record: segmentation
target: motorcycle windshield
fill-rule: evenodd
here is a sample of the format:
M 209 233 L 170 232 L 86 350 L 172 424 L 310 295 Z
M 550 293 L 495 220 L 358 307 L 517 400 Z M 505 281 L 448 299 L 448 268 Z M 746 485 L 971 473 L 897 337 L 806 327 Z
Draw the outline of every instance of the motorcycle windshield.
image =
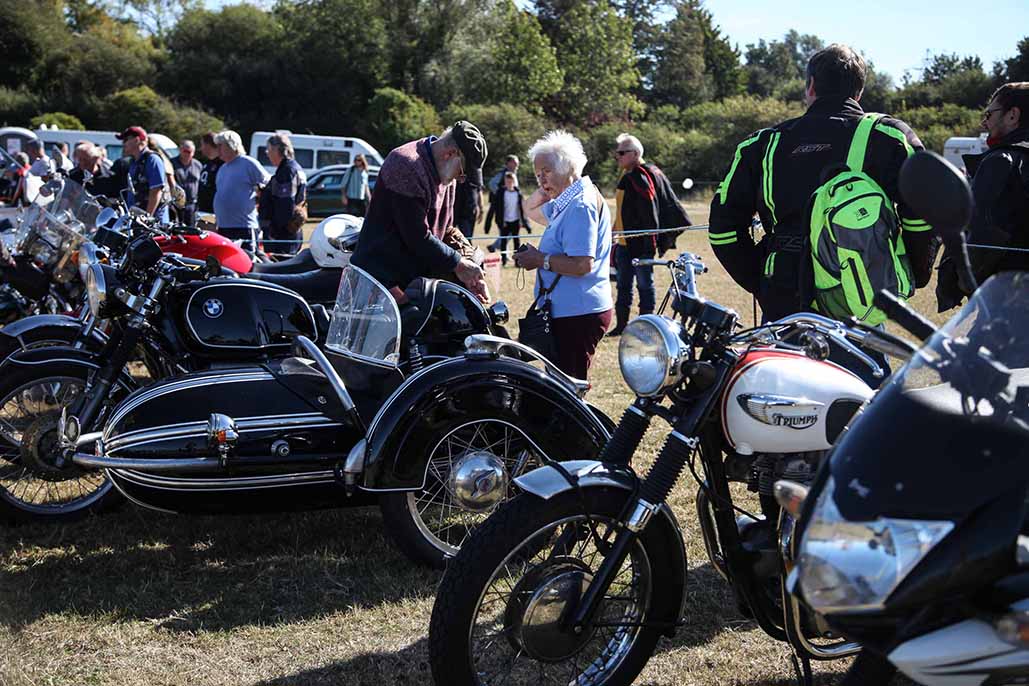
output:
M 72 254 L 95 228 L 95 223 L 100 207 L 93 197 L 78 184 L 68 179 L 58 179 L 47 183 L 41 192 L 39 200 L 25 214 L 20 231 L 21 239 L 18 244 L 21 252 L 30 255 L 43 265 L 56 268 L 55 276 L 59 281 L 73 278 L 75 270 L 71 262 Z
M 343 271 L 326 343 L 326 347 L 338 353 L 371 362 L 395 367 L 399 364 L 400 318 L 397 303 L 387 290 L 366 272 L 353 265 L 348 265 Z
M 948 321 L 864 408 L 836 446 L 831 461 L 837 506 L 848 520 L 865 521 L 880 517 L 955 520 L 1029 478 L 1029 273 L 1007 272 L 990 278 L 958 313 Z

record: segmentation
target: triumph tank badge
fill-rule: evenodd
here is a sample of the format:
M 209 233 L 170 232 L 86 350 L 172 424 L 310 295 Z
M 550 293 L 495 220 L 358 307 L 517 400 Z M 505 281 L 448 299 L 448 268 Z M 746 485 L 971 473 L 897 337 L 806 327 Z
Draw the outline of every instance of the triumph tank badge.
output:
M 203 311 L 206 316 L 213 319 L 220 317 L 224 311 L 224 307 L 222 301 L 216 298 L 212 298 L 205 301 L 203 305 Z
M 817 424 L 819 417 L 819 410 L 825 404 L 805 398 L 797 398 L 767 394 L 742 394 L 737 397 L 737 401 L 745 412 L 753 418 L 768 425 L 786 427 L 797 430 L 807 429 Z

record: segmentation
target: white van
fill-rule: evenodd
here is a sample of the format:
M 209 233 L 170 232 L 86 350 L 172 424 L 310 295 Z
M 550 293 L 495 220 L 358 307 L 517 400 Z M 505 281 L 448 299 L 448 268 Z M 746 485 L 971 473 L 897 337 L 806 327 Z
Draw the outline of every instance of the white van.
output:
M 110 131 L 78 130 L 65 130 L 54 128 L 40 128 L 33 132 L 45 145 L 48 156 L 54 144 L 62 142 L 69 145 L 69 155 L 79 141 L 89 141 L 106 149 L 108 159 L 115 160 L 122 157 L 122 142 L 116 136 L 116 132 Z M 147 133 L 172 159 L 179 154 L 177 144 L 168 137 L 158 133 Z
M 326 136 L 311 134 L 294 134 L 287 130 L 280 130 L 275 132 L 263 131 L 254 132 L 251 139 L 250 155 L 258 160 L 270 172 L 274 172 L 275 168 L 270 162 L 266 153 L 266 144 L 269 137 L 276 134 L 287 133 L 294 148 L 296 161 L 308 174 L 320 168 L 341 164 L 349 165 L 357 154 L 364 154 L 369 166 L 381 166 L 383 159 L 379 152 L 363 139 L 350 137 Z
M 943 155 L 945 159 L 953 164 L 959 169 L 965 171 L 965 165 L 962 156 L 969 154 L 979 154 L 985 152 L 988 148 L 986 141 L 989 134 L 984 133 L 975 138 L 969 137 L 952 137 L 946 140 L 944 146 Z

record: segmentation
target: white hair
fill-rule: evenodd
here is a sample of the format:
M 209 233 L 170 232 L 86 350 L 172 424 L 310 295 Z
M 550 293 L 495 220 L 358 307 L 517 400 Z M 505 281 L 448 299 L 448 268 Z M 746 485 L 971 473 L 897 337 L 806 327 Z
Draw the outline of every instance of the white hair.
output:
M 215 145 L 224 144 L 237 155 L 243 155 L 246 153 L 241 137 L 235 131 L 229 130 L 224 130 L 215 135 Z
M 588 160 L 580 140 L 569 132 L 562 130 L 555 130 L 549 132 L 533 144 L 528 151 L 528 157 L 534 164 L 537 157 L 545 155 L 554 158 L 554 171 L 560 174 L 570 176 L 580 176 Z
M 637 152 L 639 159 L 642 160 L 644 152 L 643 146 L 639 139 L 635 136 L 627 133 L 622 133 L 616 137 L 616 144 L 619 145 L 623 143 L 628 143 L 630 148 L 636 152 Z
M 77 144 L 74 150 L 74 155 L 86 155 L 88 159 L 100 158 L 101 154 L 99 147 L 93 144 L 92 142 L 85 141 Z

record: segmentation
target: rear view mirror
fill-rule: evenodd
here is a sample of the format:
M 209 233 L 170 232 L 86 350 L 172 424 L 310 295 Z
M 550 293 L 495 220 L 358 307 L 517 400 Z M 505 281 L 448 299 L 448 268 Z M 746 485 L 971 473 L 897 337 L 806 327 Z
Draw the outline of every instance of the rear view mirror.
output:
M 938 154 L 926 151 L 920 151 L 908 158 L 900 171 L 899 187 L 903 199 L 916 215 L 930 224 L 946 239 L 955 239 L 970 221 L 973 205 L 973 200 L 970 187 L 964 174 Z

